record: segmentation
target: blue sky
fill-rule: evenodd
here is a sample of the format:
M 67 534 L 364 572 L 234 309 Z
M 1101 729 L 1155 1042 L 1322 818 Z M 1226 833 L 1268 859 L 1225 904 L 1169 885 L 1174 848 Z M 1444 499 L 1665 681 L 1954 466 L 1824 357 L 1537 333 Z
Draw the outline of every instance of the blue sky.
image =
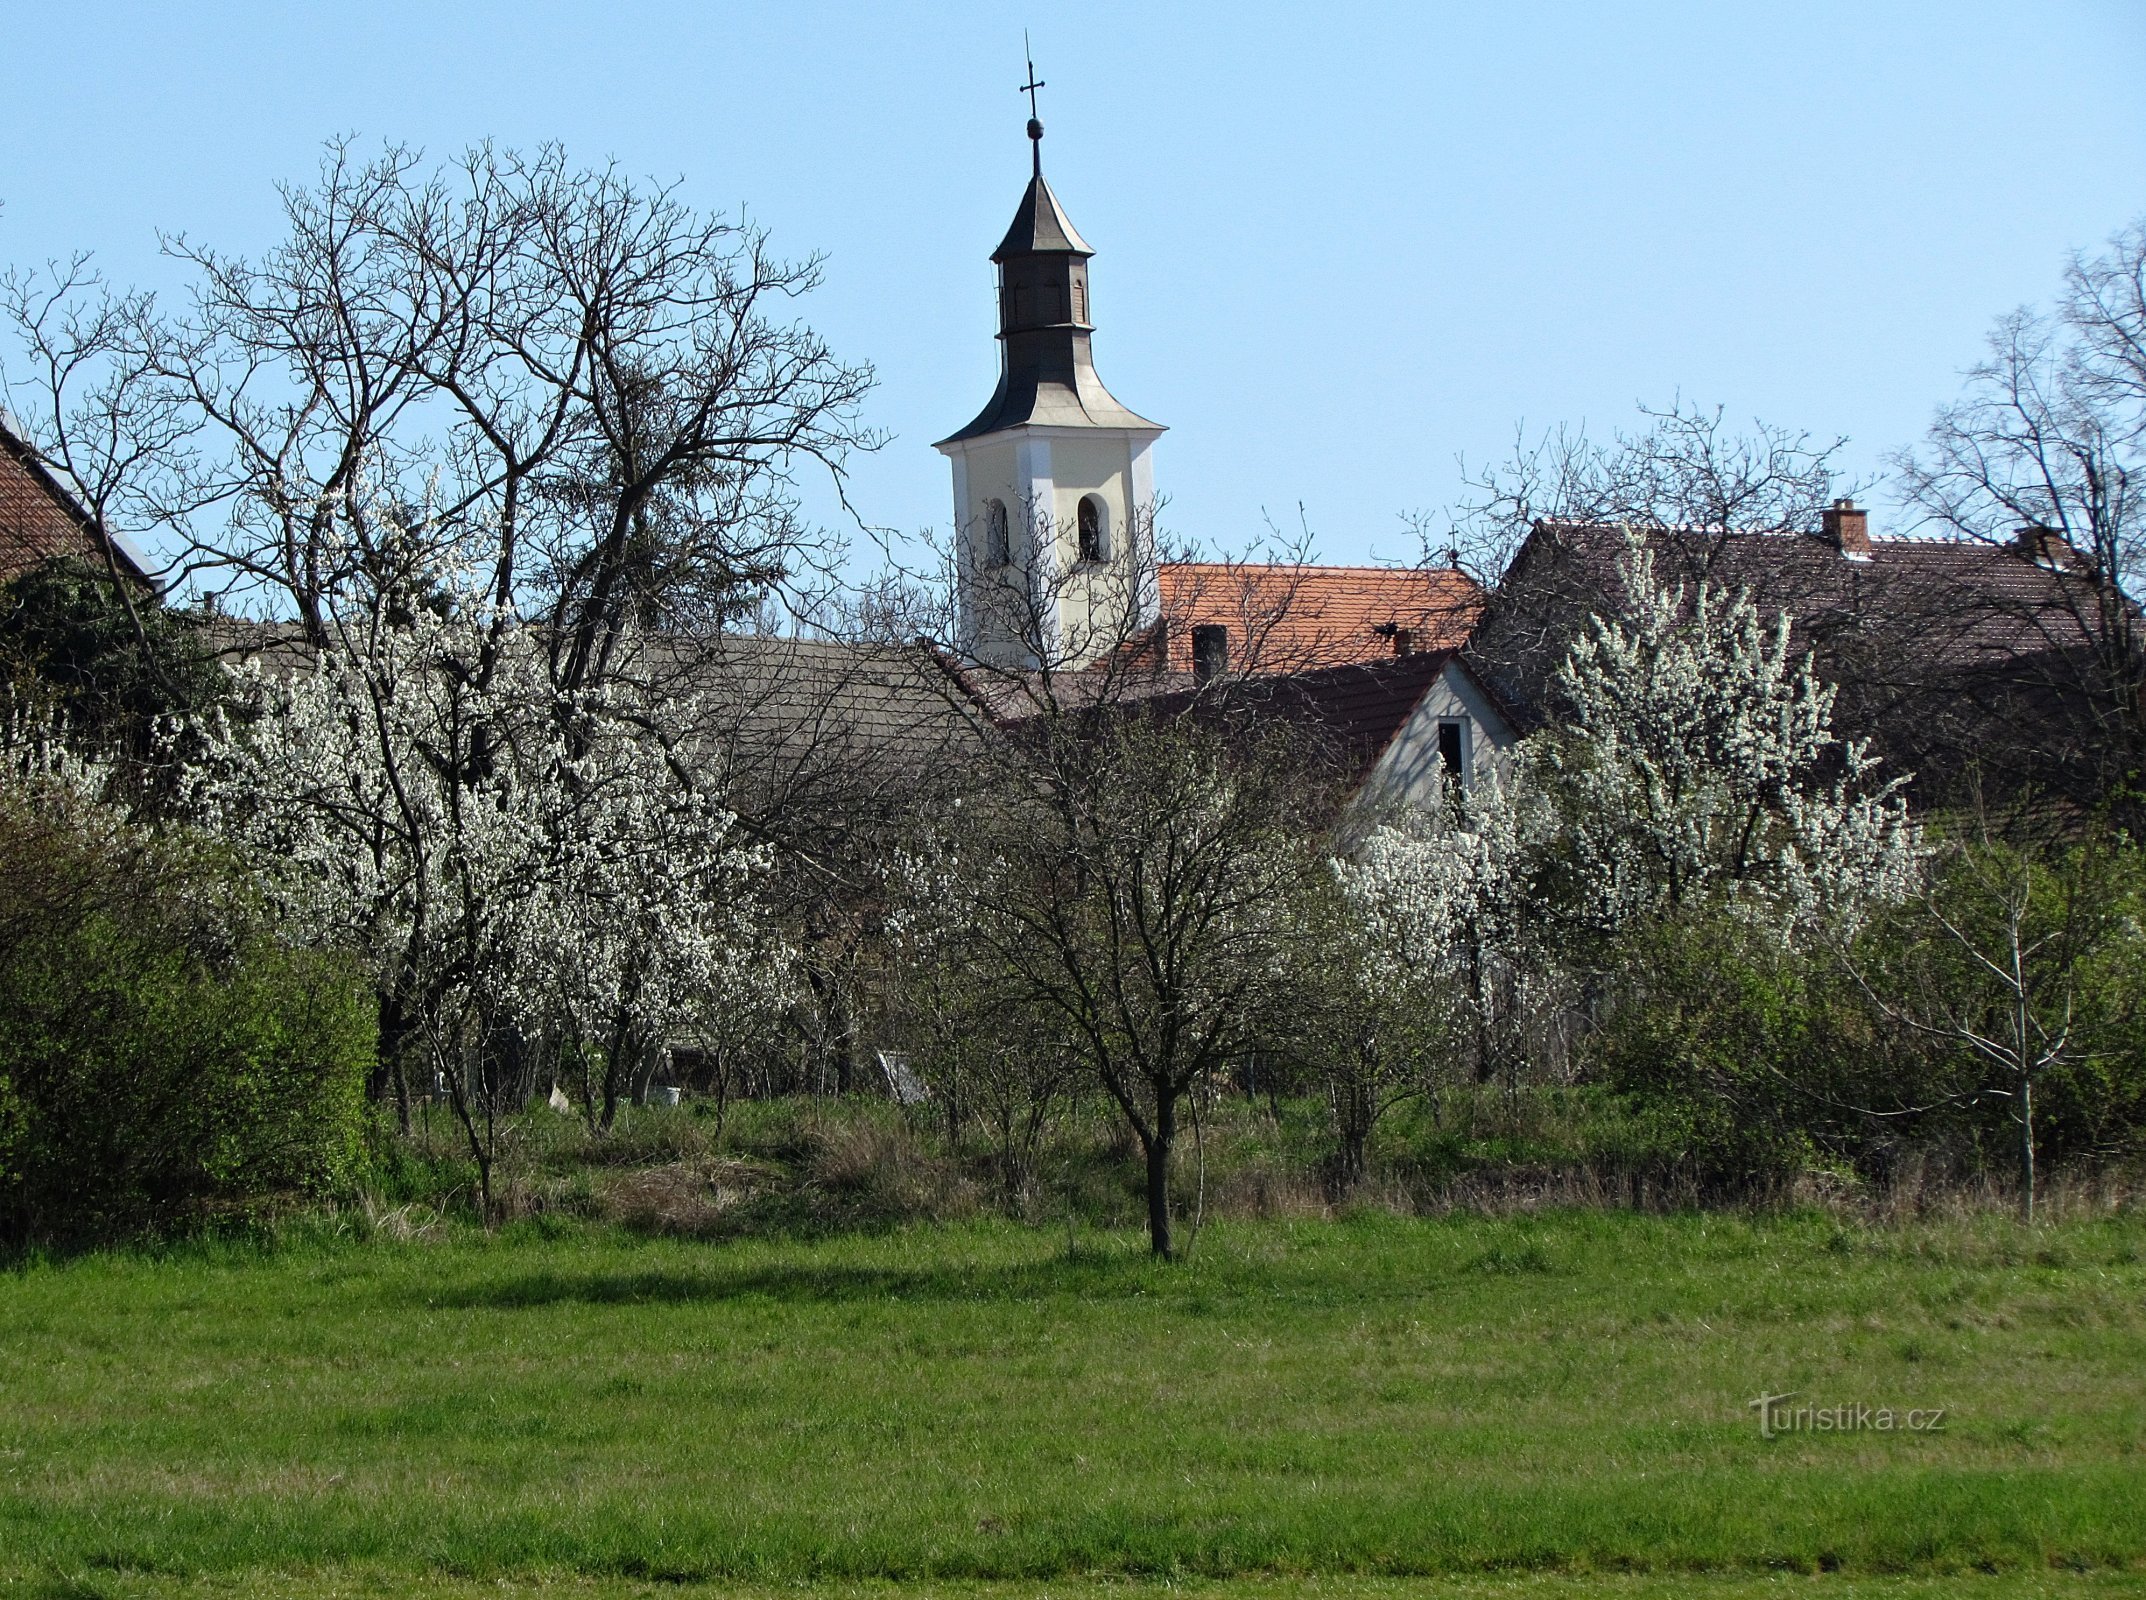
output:
M 1094 247 L 1098 366 L 1123 401 L 1171 426 L 1157 459 L 1173 529 L 1227 547 L 1303 508 L 1330 559 L 1412 557 L 1401 514 L 1447 504 L 1461 488 L 1457 462 L 1502 456 L 1518 423 L 1626 423 L 1637 400 L 1724 403 L 1733 414 L 1850 436 L 1859 468 L 1916 435 L 2000 311 L 2053 289 L 2064 257 L 2146 211 L 2146 7 L 2133 0 L 2038 0 L 2032 4 L 1221 5 L 449 4 L 119 6 L 7 5 L 8 64 L 0 97 L 0 260 L 22 263 L 85 247 L 119 280 L 167 286 L 156 228 L 251 252 L 274 238 L 277 181 L 307 176 L 322 138 L 341 130 L 450 152 L 469 142 L 562 140 L 577 158 L 677 178 L 703 207 L 750 210 L 789 251 L 827 253 L 828 283 L 805 310 L 842 353 L 879 368 L 869 419 L 893 438 L 855 471 L 854 495 L 871 520 L 908 531 L 947 522 L 949 477 L 930 445 L 981 406 L 995 375 L 989 254 L 1026 177 L 1020 34 L 1030 28 L 1043 77 L 1047 171 Z

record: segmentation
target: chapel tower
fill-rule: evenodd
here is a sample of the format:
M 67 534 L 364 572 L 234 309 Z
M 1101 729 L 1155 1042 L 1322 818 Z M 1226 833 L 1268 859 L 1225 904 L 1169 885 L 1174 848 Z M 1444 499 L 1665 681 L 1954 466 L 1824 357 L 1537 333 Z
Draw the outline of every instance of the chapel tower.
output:
M 966 427 L 935 445 L 952 463 L 961 645 L 982 661 L 1007 667 L 1082 664 L 1157 616 L 1151 447 L 1164 428 L 1123 407 L 1104 387 L 1093 366 L 1088 248 L 1041 173 L 1041 122 L 1028 122 L 1034 172 L 1010 227 L 991 258 L 998 268 L 1000 378 L 988 405 Z

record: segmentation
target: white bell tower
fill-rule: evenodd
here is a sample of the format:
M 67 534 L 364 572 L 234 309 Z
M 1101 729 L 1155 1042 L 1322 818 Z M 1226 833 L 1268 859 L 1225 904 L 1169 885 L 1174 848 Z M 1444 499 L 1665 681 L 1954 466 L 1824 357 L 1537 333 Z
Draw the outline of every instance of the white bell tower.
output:
M 1092 364 L 1088 248 L 1040 172 L 1041 123 L 1030 118 L 1034 173 L 1011 226 L 991 258 L 999 268 L 1000 379 L 990 402 L 969 425 L 935 445 L 952 463 L 962 649 L 996 667 L 1081 666 L 1157 617 L 1152 446 L 1164 427 L 1127 410 L 1105 389 Z

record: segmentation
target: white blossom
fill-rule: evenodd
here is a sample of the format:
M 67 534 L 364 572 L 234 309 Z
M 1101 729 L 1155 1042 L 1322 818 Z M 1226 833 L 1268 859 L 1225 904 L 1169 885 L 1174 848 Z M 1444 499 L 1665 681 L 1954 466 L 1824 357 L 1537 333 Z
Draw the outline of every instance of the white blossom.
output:
M 71 739 L 64 720 L 48 708 L 34 704 L 11 690 L 0 689 L 0 774 L 12 787 L 69 805 L 100 805 L 111 798 L 117 771 L 109 760 L 90 752 Z
M 337 615 L 334 639 L 286 677 L 248 669 L 244 712 L 209 722 L 196 792 L 205 813 L 257 863 L 284 915 L 365 952 L 384 991 L 398 996 L 440 1045 L 442 1070 L 454 1072 L 453 1018 L 596 1051 L 613 1066 L 683 1030 L 703 1031 L 778 1003 L 786 964 L 754 891 L 768 855 L 742 838 L 734 816 L 718 802 L 722 753 L 660 732 L 699 724 L 696 706 L 618 681 L 571 698 L 553 689 L 543 635 L 486 601 L 468 574 L 448 566 L 431 571 L 418 604 L 377 599 Z
M 1792 658 L 1788 615 L 1766 626 L 1751 598 L 1702 583 L 1690 595 L 1657 579 L 1652 553 L 1635 538 L 1620 565 L 1629 603 L 1622 618 L 1598 618 L 1558 671 L 1557 688 L 1572 713 L 1570 729 L 1539 748 L 1542 776 L 1559 794 L 1569 886 L 1581 918 L 1607 930 L 1630 918 L 1716 896 L 1793 934 L 1826 921 L 1852 925 L 1869 905 L 1898 899 L 1915 882 L 1921 845 L 1896 778 L 1881 781 L 1865 743 L 1841 740 L 1831 731 L 1835 690 L 1816 681 L 1809 658 Z

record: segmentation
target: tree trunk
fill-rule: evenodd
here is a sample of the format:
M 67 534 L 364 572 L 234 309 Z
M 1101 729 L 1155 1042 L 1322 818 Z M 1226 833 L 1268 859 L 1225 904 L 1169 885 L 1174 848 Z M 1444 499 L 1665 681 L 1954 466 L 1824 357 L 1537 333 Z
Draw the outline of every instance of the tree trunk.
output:
M 2022 1072 L 2018 1078 L 2017 1093 L 2019 1116 L 2019 1159 L 2021 1194 L 2020 1201 L 2022 1219 L 2030 1228 L 2035 1222 L 2036 1183 L 2037 1179 L 2034 1140 L 2032 1094 L 2032 1074 Z
M 1159 1095 L 1154 1130 L 1144 1141 L 1148 1214 L 1152 1254 L 1164 1260 L 1173 1256 L 1172 1232 L 1168 1190 L 1169 1166 L 1175 1136 L 1175 1102 Z
M 1345 1199 L 1361 1185 L 1367 1170 L 1368 1120 L 1349 1117 L 1341 1126 L 1336 1157 L 1334 1186 L 1336 1199 Z
M 408 1032 L 399 1001 L 392 993 L 383 993 L 378 1002 L 378 1041 L 376 1058 L 368 1086 L 368 1098 L 376 1102 L 387 1098 L 391 1092 L 395 1102 L 399 1131 L 406 1137 L 410 1130 L 409 1099 L 406 1077 L 402 1069 L 402 1057 Z
M 607 1068 L 602 1081 L 600 1111 L 597 1127 L 598 1135 L 608 1136 L 614 1125 L 618 1106 L 617 1081 L 615 1072 Z

